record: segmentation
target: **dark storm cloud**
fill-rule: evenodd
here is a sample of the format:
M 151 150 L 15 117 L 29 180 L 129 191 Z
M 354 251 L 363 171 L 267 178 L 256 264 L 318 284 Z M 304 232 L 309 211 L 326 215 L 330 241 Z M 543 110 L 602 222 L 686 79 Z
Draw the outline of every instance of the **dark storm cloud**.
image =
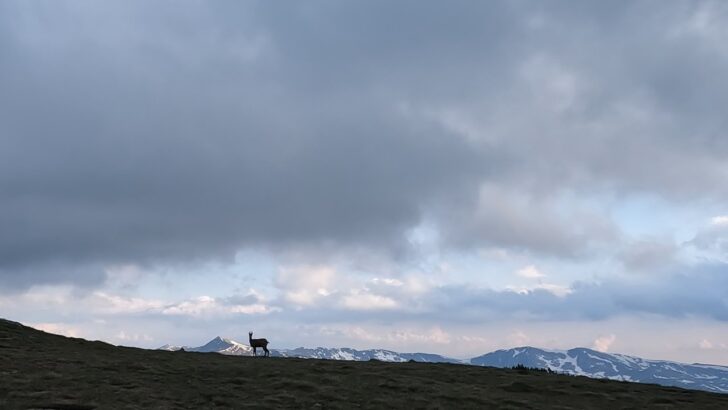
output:
M 391 101 L 382 100 L 364 84 L 351 83 L 351 90 L 306 88 L 306 81 L 295 78 L 303 68 L 283 50 L 267 49 L 267 41 L 225 22 L 171 14 L 182 22 L 146 16 L 139 23 L 120 21 L 117 15 L 63 10 L 21 10 L 19 22 L 6 15 L 17 36 L 3 53 L 15 57 L 3 63 L 4 93 L 0 183 L 2 198 L 1 270 L 11 273 L 27 264 L 61 260 L 70 262 L 144 260 L 150 258 L 183 258 L 230 252 L 241 246 L 302 241 L 334 241 L 390 245 L 398 240 L 403 230 L 418 222 L 419 207 L 432 195 L 460 188 L 481 166 L 469 148 L 435 125 L 408 123 L 392 112 Z M 249 47 L 246 41 L 262 42 L 260 54 L 238 62 L 227 50 Z M 107 23 L 117 30 L 113 36 L 130 35 L 130 40 L 118 41 L 105 37 Z M 27 27 L 33 23 L 41 25 L 46 18 L 53 20 L 49 28 Z
M 480 182 L 506 186 L 533 201 L 563 190 L 651 191 L 670 197 L 725 195 L 725 119 L 719 108 L 728 102 L 728 83 L 716 74 L 728 69 L 728 55 L 718 39 L 725 11 L 721 4 L 711 6 L 709 23 L 696 26 L 691 19 L 710 3 L 574 4 L 557 2 L 542 6 L 520 3 L 329 2 L 295 3 L 88 3 L 4 2 L 0 14 L 0 248 L 0 280 L 14 283 L 48 281 L 48 276 L 32 274 L 52 266 L 187 260 L 224 256 L 246 246 L 284 246 L 325 242 L 383 250 L 404 247 L 404 233 L 428 215 L 454 246 L 501 245 L 563 255 L 593 237 L 609 237 L 608 222 L 595 221 L 592 228 L 574 231 L 562 221 L 542 221 L 555 235 L 539 232 L 532 217 L 498 220 L 476 219 L 475 227 L 458 222 L 504 206 L 484 209 L 478 191 Z M 443 118 L 445 112 L 474 125 L 473 136 Z M 54 269 L 56 280 L 83 280 L 70 269 Z

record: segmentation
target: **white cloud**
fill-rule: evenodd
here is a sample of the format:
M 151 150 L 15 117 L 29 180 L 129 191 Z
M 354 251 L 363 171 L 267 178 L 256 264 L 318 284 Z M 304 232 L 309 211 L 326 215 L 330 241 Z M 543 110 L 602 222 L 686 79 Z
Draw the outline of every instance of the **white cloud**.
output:
M 716 343 L 711 341 L 707 339 L 702 339 L 699 343 L 698 345 L 701 350 L 706 350 L 723 351 L 728 350 L 728 344 L 726 343 Z
M 700 341 L 699 346 L 702 349 L 711 349 L 713 348 L 713 344 L 709 341 L 706 339 L 704 339 Z
M 170 306 L 164 308 L 161 312 L 162 314 L 173 315 L 180 315 L 199 316 L 205 313 L 209 313 L 214 310 L 217 310 L 218 307 L 215 299 L 209 296 L 201 296 Z
M 57 334 L 70 337 L 80 337 L 81 333 L 79 329 L 75 327 L 62 323 L 29 323 L 28 326 L 50 333 Z
M 148 314 L 179 315 L 194 316 L 244 314 L 267 314 L 281 309 L 268 304 L 263 296 L 251 289 L 247 295 L 221 298 L 203 295 L 180 301 L 169 301 L 117 295 L 101 291 L 97 291 L 85 296 L 76 295 L 64 288 L 45 288 L 32 290 L 27 293 L 11 298 L 7 296 L 7 301 L 16 305 L 22 303 L 38 302 L 38 306 L 43 306 L 79 316 L 92 311 L 97 316 L 109 315 L 114 316 Z M 102 325 L 109 321 L 100 317 L 93 317 L 95 322 Z M 49 329 L 57 329 L 53 323 L 43 323 Z M 0 307 L 4 304 L 4 298 L 0 298 Z
M 728 226 L 728 215 L 723 215 L 719 216 L 716 216 L 712 218 L 711 219 L 711 225 L 718 226 Z
M 432 289 L 436 285 L 431 278 L 427 278 L 424 274 L 420 273 L 411 273 L 404 278 L 403 281 L 402 291 L 410 295 L 420 295 L 424 294 Z
M 235 314 L 266 314 L 280 310 L 280 308 L 269 306 L 260 301 L 247 304 L 242 304 L 228 303 L 222 299 L 208 296 L 201 296 L 172 305 L 167 306 L 161 310 L 161 313 L 167 315 L 183 315 L 196 317 L 203 316 L 217 316 Z
M 518 330 L 513 332 L 508 336 L 507 340 L 514 346 L 522 346 L 528 344 L 530 340 L 529 336 L 521 330 Z
M 602 352 L 607 352 L 611 346 L 616 340 L 616 336 L 614 334 L 610 334 L 610 335 L 598 337 L 593 343 L 593 349 Z
M 98 311 L 105 313 L 120 314 L 125 314 L 147 312 L 158 311 L 166 305 L 163 301 L 133 297 L 129 298 L 98 291 L 92 294 L 91 298 L 91 302 L 97 306 Z
M 377 284 L 381 283 L 390 286 L 402 286 L 403 282 L 397 279 L 389 278 L 376 278 L 376 277 L 371 281 L 376 284 Z
M 270 313 L 276 311 L 280 311 L 280 308 L 275 307 L 271 307 L 263 304 L 254 304 L 250 305 L 236 305 L 228 307 L 228 311 L 232 313 L 255 314 L 263 314 Z
M 572 287 L 555 284 L 547 283 L 539 283 L 531 286 L 510 286 L 506 287 L 507 290 L 526 295 L 536 290 L 543 290 L 549 292 L 558 297 L 565 297 L 574 292 L 573 291 Z
M 541 278 L 547 276 L 540 271 L 533 265 L 529 265 L 515 272 L 516 275 L 526 278 L 532 279 L 536 279 Z
M 294 267 L 284 267 L 280 268 L 275 279 L 275 285 L 283 291 L 284 298 L 295 305 L 302 306 L 308 306 L 316 304 L 319 300 L 332 294 L 331 286 L 332 288 L 337 277 L 336 270 L 330 266 L 298 266 Z
M 342 303 L 345 308 L 353 310 L 383 310 L 396 308 L 398 305 L 396 301 L 388 297 L 369 293 L 365 293 L 358 291 L 343 297 Z
M 115 339 L 124 342 L 151 342 L 155 339 L 146 334 L 134 333 L 129 333 L 123 330 L 121 330 L 115 335 Z
M 543 283 L 543 284 L 536 285 L 534 289 L 540 289 L 545 290 L 559 297 L 564 297 L 572 293 L 574 291 L 570 287 L 554 284 Z
M 390 339 L 407 343 L 414 342 L 423 343 L 446 344 L 450 344 L 452 339 L 451 335 L 447 332 L 436 326 L 423 333 L 408 331 L 395 332 L 389 335 Z

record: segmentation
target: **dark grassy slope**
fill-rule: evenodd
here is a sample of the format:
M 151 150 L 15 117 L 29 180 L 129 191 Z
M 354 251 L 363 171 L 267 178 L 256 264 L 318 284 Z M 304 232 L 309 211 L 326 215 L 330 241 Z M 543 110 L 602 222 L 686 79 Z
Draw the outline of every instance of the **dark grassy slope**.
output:
M 531 372 L 446 364 L 363 362 L 270 358 L 231 357 L 212 353 L 183 353 L 116 347 L 103 343 L 52 335 L 0 319 L 0 408 L 110 409 L 239 408 L 469 408 L 575 408 L 673 408 L 728 409 L 728 396 L 659 386 L 608 381 Z

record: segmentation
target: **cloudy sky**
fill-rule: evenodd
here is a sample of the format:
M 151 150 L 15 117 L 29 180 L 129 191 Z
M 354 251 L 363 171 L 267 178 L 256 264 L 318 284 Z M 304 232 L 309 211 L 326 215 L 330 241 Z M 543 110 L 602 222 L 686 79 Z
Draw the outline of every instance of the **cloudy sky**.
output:
M 199 345 L 217 335 L 245 339 L 249 329 L 269 339 L 274 347 L 341 346 L 434 352 L 462 358 L 524 344 L 556 349 L 583 346 L 653 358 L 728 364 L 728 34 L 728 2 L 639 1 L 625 2 L 337 1 L 296 2 L 105 2 L 3 1 L 0 10 L 0 316 L 54 332 L 134 346 L 156 347 L 165 343 Z

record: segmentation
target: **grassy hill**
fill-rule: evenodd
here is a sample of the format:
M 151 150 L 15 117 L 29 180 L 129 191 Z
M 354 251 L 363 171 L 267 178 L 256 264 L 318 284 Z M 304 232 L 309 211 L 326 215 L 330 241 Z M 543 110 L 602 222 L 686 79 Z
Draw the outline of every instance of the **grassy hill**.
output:
M 535 371 L 523 371 L 448 364 L 360 362 L 274 358 L 231 357 L 212 353 L 167 352 L 113 346 L 105 343 L 48 334 L 8 321 L 0 320 L 0 409 L 101 409 L 252 408 L 437 408 L 589 409 L 606 408 L 612 409 L 673 408 L 728 409 L 728 396 L 675 388 L 565 376 Z

